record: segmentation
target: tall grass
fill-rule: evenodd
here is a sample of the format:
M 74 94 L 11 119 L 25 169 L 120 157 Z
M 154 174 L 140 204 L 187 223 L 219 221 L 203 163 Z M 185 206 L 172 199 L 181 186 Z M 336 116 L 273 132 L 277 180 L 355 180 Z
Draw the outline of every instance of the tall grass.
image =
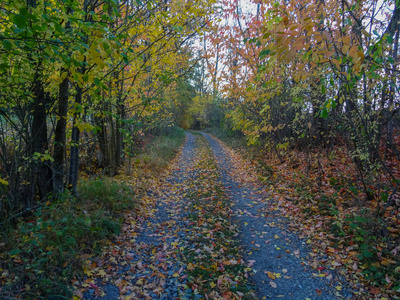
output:
M 185 138 L 185 131 L 181 128 L 177 127 L 172 133 L 166 136 L 157 136 L 152 139 L 143 149 L 140 154 L 137 155 L 134 160 L 136 164 L 156 172 L 166 167 L 171 159 L 176 155 Z

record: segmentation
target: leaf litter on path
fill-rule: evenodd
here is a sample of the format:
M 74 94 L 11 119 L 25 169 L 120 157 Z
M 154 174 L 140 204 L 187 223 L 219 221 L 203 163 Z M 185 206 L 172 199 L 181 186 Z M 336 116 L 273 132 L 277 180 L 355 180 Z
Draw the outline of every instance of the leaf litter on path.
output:
M 205 138 L 187 134 L 187 140 L 179 156 L 170 167 L 169 175 L 153 181 L 147 195 L 143 197 L 143 209 L 139 212 L 128 212 L 124 215 L 125 220 L 122 234 L 104 250 L 100 257 L 87 257 L 85 269 L 86 277 L 74 283 L 80 288 L 75 294 L 77 298 L 94 299 L 204 299 L 239 299 L 248 292 L 247 281 L 245 276 L 248 268 L 240 257 L 235 243 L 232 237 L 235 233 L 235 227 L 230 221 L 230 205 L 219 186 L 218 177 L 212 153 Z

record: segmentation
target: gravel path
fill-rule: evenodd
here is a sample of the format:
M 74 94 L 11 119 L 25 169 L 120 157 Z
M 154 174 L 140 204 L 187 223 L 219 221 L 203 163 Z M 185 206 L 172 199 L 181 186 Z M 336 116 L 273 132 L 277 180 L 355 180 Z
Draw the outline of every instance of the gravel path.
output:
M 243 251 L 243 257 L 245 261 L 254 262 L 251 280 L 255 284 L 256 294 L 259 299 L 352 299 L 352 294 L 338 282 L 340 277 L 331 270 L 328 276 L 321 277 L 320 272 L 311 269 L 307 264 L 307 254 L 312 251 L 306 246 L 306 242 L 286 229 L 288 222 L 277 213 L 266 213 L 271 205 L 271 200 L 265 201 L 268 197 L 267 193 L 254 184 L 245 184 L 237 182 L 231 175 L 234 170 L 229 155 L 217 140 L 207 134 L 203 134 L 209 142 L 213 150 L 227 195 L 234 201 L 233 212 L 241 230 L 240 238 Z
M 83 295 L 85 299 L 205 299 L 198 295 L 194 296 L 187 283 L 188 277 L 183 249 L 194 249 L 195 245 L 190 240 L 190 235 L 194 229 L 187 216 L 190 199 L 186 196 L 193 188 L 193 180 L 199 177 L 198 161 L 199 153 L 196 147 L 196 136 L 187 132 L 187 138 L 181 153 L 171 169 L 171 174 L 162 180 L 148 191 L 147 197 L 153 200 L 154 205 L 147 218 L 129 219 L 120 241 L 107 250 L 100 259 L 95 261 L 99 267 L 93 270 L 96 285 L 90 284 L 91 288 Z M 251 266 L 250 279 L 258 299 L 350 299 L 351 295 L 345 285 L 340 284 L 340 278 L 332 271 L 324 271 L 324 275 L 307 265 L 307 253 L 311 251 L 297 235 L 287 230 L 287 221 L 279 216 L 278 212 L 270 212 L 271 202 L 264 190 L 254 184 L 241 184 L 233 174 L 234 170 L 231 156 L 220 143 L 209 135 L 204 134 L 211 147 L 218 165 L 219 179 L 224 187 L 226 196 L 231 199 L 234 214 L 233 221 L 237 223 L 241 232 L 237 237 L 240 243 L 244 261 Z

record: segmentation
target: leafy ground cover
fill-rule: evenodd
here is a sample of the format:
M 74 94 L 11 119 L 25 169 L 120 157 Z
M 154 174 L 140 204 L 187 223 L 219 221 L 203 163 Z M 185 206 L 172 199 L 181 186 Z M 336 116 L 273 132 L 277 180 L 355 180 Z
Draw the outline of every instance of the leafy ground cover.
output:
M 0 299 L 47 299 L 51 298 L 68 299 L 72 298 L 71 279 L 84 277 L 85 269 L 81 268 L 86 258 L 100 252 L 105 243 L 121 232 L 124 220 L 123 213 L 127 211 L 135 211 L 139 205 L 137 200 L 148 188 L 149 182 L 155 178 L 156 173 L 164 167 L 178 149 L 184 138 L 183 129 L 170 136 L 160 137 L 148 143 L 142 154 L 135 159 L 138 163 L 132 168 L 129 177 L 122 172 L 115 178 L 98 177 L 91 179 L 85 174 L 81 174 L 83 179 L 79 185 L 79 196 L 74 198 L 67 192 L 56 202 L 48 202 L 26 217 L 18 220 L 17 224 L 2 224 L 0 256 Z M 154 172 L 148 166 L 148 161 L 153 161 Z M 143 160 L 145 154 L 148 160 Z
M 289 220 L 279 211 L 274 209 L 275 200 L 271 196 L 268 186 L 261 185 L 256 173 L 243 167 L 247 163 L 233 151 L 217 140 L 206 135 L 214 152 L 225 190 L 232 203 L 232 213 L 234 221 L 240 229 L 240 233 L 237 239 L 240 243 L 240 247 L 243 252 L 243 260 L 247 262 L 250 269 L 248 278 L 254 285 L 254 290 L 258 299 L 274 299 L 281 298 L 304 299 L 316 299 L 320 297 L 324 299 L 352 299 L 353 295 L 357 293 L 337 271 L 332 268 L 321 268 L 321 264 L 316 265 L 310 264 L 308 254 L 313 251 L 307 244 L 305 239 L 300 238 L 297 233 L 289 230 Z M 316 259 L 324 261 L 324 254 L 318 254 Z
M 332 267 L 338 269 L 359 293 L 361 297 L 377 299 L 395 299 L 399 297 L 399 284 L 400 266 L 398 257 L 399 247 L 399 213 L 389 202 L 377 200 L 388 192 L 381 187 L 390 186 L 385 178 L 370 187 L 378 197 L 368 201 L 356 179 L 357 175 L 350 158 L 340 148 L 336 148 L 328 158 L 318 157 L 311 157 L 311 161 L 306 153 L 292 151 L 287 153 L 283 162 L 277 156 L 265 153 L 260 149 L 241 148 L 237 140 L 233 144 L 239 152 L 232 152 L 233 162 L 238 171 L 238 179 L 255 182 L 263 182 L 268 188 L 274 201 L 273 207 L 264 209 L 266 213 L 270 211 L 277 211 L 291 220 L 288 228 L 299 233 L 313 249 L 310 255 L 311 265 L 315 268 L 323 268 Z M 215 131 L 213 132 L 229 143 L 232 139 Z M 325 261 L 318 259 L 320 253 L 327 255 Z M 394 195 L 392 201 L 398 201 L 398 196 Z M 247 157 L 247 161 L 242 159 L 242 155 Z M 393 171 L 397 172 L 398 164 Z
M 202 294 L 213 299 L 232 299 L 245 297 L 252 297 L 251 289 L 247 281 L 247 272 L 251 270 L 242 258 L 237 237 L 239 229 L 232 221 L 232 202 L 224 190 L 217 168 L 213 153 L 205 138 L 201 137 L 199 141 L 201 148 L 200 159 L 195 165 L 201 171 L 194 180 L 190 195 L 193 200 L 189 208 L 190 212 L 189 217 L 195 223 L 191 235 L 191 239 L 195 246 L 196 251 L 188 251 L 185 256 L 190 263 L 189 274 L 194 287 L 202 287 Z

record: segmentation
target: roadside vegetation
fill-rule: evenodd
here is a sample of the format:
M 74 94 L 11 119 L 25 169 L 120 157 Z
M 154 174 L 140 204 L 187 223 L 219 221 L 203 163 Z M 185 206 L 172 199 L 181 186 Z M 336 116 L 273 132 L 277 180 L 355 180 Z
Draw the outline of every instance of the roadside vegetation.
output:
M 140 211 L 141 198 L 148 187 L 148 179 L 157 176 L 175 156 L 185 137 L 184 130 L 180 128 L 171 129 L 171 134 L 146 139 L 139 154 L 133 157 L 133 164 L 130 168 L 125 165 L 125 170 L 130 169 L 130 174 L 124 173 L 124 169 L 119 170 L 120 174 L 113 178 L 96 174 L 90 179 L 87 174 L 81 174 L 82 179 L 78 186 L 78 196 L 73 197 L 67 189 L 57 201 L 49 201 L 38 207 L 28 216 L 22 217 L 9 224 L 1 224 L 0 281 L 2 287 L 0 291 L 0 298 L 5 299 L 19 298 L 24 299 L 36 299 L 63 298 L 68 299 L 72 298 L 71 280 L 84 277 L 83 263 L 85 259 L 99 253 L 102 249 L 114 236 L 119 234 L 124 220 L 124 213 Z

